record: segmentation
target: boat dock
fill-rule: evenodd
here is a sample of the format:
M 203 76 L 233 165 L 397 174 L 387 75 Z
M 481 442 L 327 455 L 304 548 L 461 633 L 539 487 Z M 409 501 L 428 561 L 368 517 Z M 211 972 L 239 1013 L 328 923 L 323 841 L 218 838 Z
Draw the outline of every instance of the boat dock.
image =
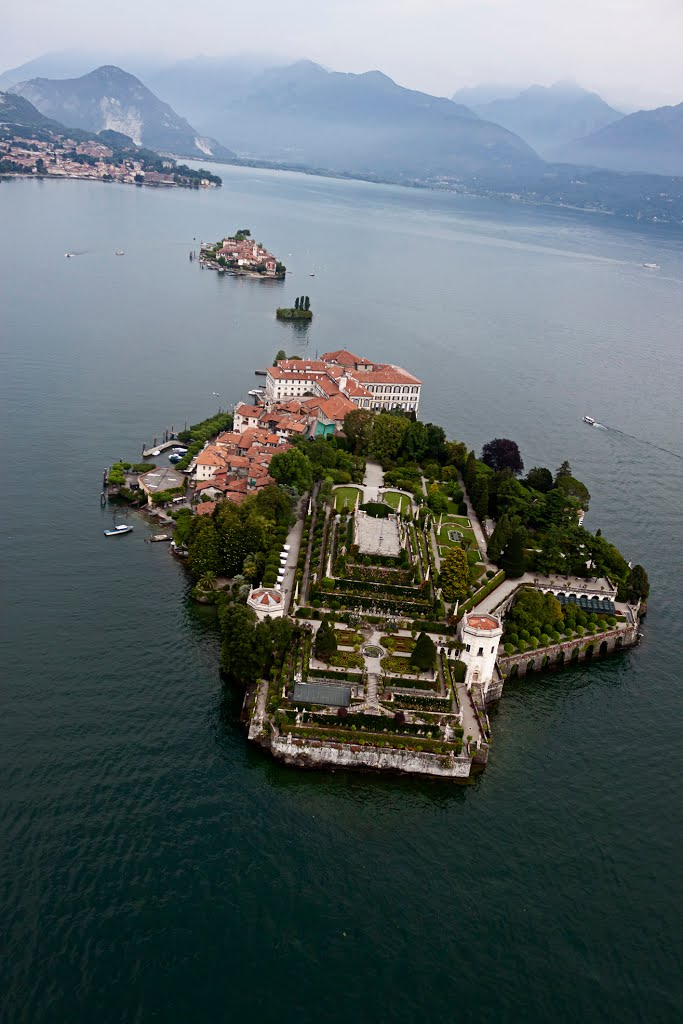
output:
M 157 451 L 162 452 L 173 447 L 181 447 L 182 443 L 176 438 L 158 444 L 143 450 L 142 454 L 143 458 L 147 458 L 152 457 L 154 452 Z

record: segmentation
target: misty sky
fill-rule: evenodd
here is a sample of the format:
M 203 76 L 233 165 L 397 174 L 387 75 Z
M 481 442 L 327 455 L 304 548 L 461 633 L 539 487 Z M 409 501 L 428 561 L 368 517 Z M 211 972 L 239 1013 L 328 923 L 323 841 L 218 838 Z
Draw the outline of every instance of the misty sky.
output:
M 336 70 L 359 71 L 379 68 L 403 85 L 449 96 L 457 87 L 485 82 L 542 83 L 568 77 L 603 94 L 612 103 L 631 108 L 683 102 L 683 0 L 254 0 L 203 0 L 193 3 L 177 0 L 116 0 L 108 5 L 85 0 L 30 0 L 3 5 L 0 36 L 0 68 L 4 69 L 51 50 L 82 48 L 123 54 L 133 49 L 175 57 L 256 52 L 292 59 L 307 57 Z

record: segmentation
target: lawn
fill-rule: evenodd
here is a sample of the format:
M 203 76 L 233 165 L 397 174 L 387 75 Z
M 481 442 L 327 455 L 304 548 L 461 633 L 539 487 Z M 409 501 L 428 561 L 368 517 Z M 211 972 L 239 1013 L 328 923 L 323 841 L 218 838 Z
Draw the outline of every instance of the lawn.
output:
M 447 521 L 452 524 L 455 524 L 456 528 L 464 527 L 466 529 L 471 529 L 471 523 L 469 518 L 457 515 L 450 515 L 450 513 L 447 517 Z
M 411 501 L 409 497 L 396 491 L 384 491 L 381 499 L 393 508 L 398 510 L 402 515 L 411 508 Z
M 363 494 L 358 488 L 345 486 L 334 489 L 335 509 L 340 512 L 346 504 L 350 512 L 354 509 L 357 497 L 360 496 L 360 502 L 363 503 Z
M 461 518 L 458 522 L 454 522 L 449 519 L 442 526 L 437 538 L 440 549 L 445 548 L 446 550 L 458 543 L 457 541 L 452 541 L 449 536 L 449 532 L 454 531 L 461 534 L 464 541 L 466 539 L 472 541 L 472 550 L 478 550 L 475 534 L 469 527 L 469 520 Z

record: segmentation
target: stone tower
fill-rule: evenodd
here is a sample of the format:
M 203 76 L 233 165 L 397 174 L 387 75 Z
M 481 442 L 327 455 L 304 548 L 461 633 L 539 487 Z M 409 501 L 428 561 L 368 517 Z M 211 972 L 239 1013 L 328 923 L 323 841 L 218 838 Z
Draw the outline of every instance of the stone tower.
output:
M 465 683 L 468 689 L 479 688 L 485 704 L 498 700 L 502 692 L 503 681 L 496 667 L 498 648 L 503 629 L 500 620 L 492 615 L 473 612 L 465 615 L 461 621 L 460 638 L 465 647 L 460 656 L 466 667 Z

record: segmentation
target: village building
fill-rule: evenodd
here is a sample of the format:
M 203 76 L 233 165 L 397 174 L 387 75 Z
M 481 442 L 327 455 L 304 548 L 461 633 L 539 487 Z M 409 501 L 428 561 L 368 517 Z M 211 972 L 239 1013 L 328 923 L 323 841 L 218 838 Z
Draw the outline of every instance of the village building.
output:
M 262 267 L 267 275 L 274 275 L 277 270 L 277 260 L 272 254 L 249 238 L 242 239 L 234 238 L 224 238 L 221 247 L 216 254 L 217 257 L 223 257 L 227 263 L 241 268 L 255 270 Z
M 403 368 L 394 364 L 372 362 L 365 357 L 357 356 L 345 349 L 322 354 L 319 360 L 283 359 L 266 371 L 265 402 L 267 406 L 291 399 L 328 399 L 342 397 L 354 407 L 383 411 L 397 409 L 418 414 L 422 381 Z

